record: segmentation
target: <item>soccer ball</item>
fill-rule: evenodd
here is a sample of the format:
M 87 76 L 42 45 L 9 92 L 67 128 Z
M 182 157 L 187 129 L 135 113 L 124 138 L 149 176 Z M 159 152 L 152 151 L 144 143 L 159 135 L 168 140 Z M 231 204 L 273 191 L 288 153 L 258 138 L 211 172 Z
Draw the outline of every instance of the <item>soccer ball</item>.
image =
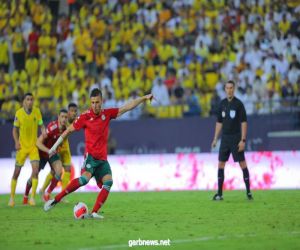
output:
M 88 214 L 88 208 L 86 204 L 82 202 L 77 203 L 74 207 L 73 212 L 74 210 L 74 218 L 77 219 L 84 219 L 84 216 Z

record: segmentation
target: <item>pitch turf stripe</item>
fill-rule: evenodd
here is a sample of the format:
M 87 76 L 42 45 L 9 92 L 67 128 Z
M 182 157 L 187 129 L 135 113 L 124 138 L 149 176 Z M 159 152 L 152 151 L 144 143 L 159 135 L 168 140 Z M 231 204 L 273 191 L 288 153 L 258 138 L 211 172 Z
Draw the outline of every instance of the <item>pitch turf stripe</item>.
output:
M 197 242 L 215 240 L 222 240 L 238 238 L 255 237 L 262 235 L 263 234 L 246 234 L 248 235 L 242 234 L 238 234 L 240 235 L 236 235 L 228 236 L 230 235 L 218 236 L 209 236 L 191 239 L 187 239 L 171 240 L 171 246 L 175 244 L 182 244 L 186 243 Z M 95 250 L 110 249 L 129 248 L 128 244 L 120 244 L 118 245 L 108 245 L 100 247 L 80 248 L 77 250 Z M 290 232 L 281 232 L 270 234 L 266 234 L 270 236 L 275 235 L 287 235 L 285 234 L 294 235 L 300 235 L 300 231 L 294 231 Z M 139 246 L 134 246 L 137 247 Z

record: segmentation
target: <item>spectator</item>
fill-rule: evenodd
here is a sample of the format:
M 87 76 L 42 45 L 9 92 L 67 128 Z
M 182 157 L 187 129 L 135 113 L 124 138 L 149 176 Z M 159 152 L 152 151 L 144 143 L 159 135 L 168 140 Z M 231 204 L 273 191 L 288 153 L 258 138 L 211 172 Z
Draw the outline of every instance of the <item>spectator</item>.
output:
M 17 27 L 13 33 L 11 38 L 12 48 L 13 58 L 16 71 L 17 70 L 23 70 L 25 67 L 25 41 L 19 27 Z
M 186 103 L 188 107 L 188 111 L 184 112 L 184 116 L 188 117 L 189 116 L 200 116 L 201 114 L 201 107 L 198 99 L 194 92 L 194 90 L 190 89 L 186 89 L 185 94 Z
M 226 8 L 224 1 L 164 1 L 160 3 L 143 3 L 139 1 L 103 1 L 100 5 L 98 0 L 82 1 L 70 1 L 79 12 L 73 10 L 71 15 L 51 13 L 51 5 L 45 1 L 30 1 L 29 5 L 21 1 L 4 1 L 0 15 L 0 28 L 2 32 L 0 37 L 0 67 L 4 67 L 7 73 L 4 80 L 13 93 L 28 90 L 44 92 L 38 89 L 43 79 L 45 70 L 52 77 L 54 94 L 49 102 L 61 98 L 63 104 L 69 95 L 80 103 L 82 93 L 86 93 L 94 82 L 101 83 L 103 89 L 107 88 L 117 100 L 129 98 L 131 92 L 137 89 L 144 94 L 156 86 L 155 78 L 160 77 L 171 93 L 174 103 L 182 103 L 183 99 L 174 97 L 174 88 L 177 94 L 182 95 L 184 88 L 191 88 L 208 96 L 212 94 L 218 80 L 214 79 L 214 75 L 220 79 L 225 76 L 240 82 L 240 89 L 243 95 L 250 84 L 259 101 L 264 99 L 267 91 L 272 99 L 281 95 L 286 86 L 281 85 L 286 76 L 296 93 L 300 66 L 299 14 L 296 8 L 286 8 L 286 4 L 280 6 L 276 3 L 269 4 L 262 0 L 256 1 L 228 1 L 230 8 Z M 208 71 L 212 72 L 208 85 L 206 80 Z M 89 81 L 86 75 L 91 75 L 98 80 Z M 166 102 L 170 105 L 170 97 L 165 97 Z M 8 109 L 15 106 L 5 104 Z M 10 41 L 2 38 L 10 36 Z M 219 94 L 223 91 L 217 87 Z M 13 55 L 10 61 L 8 55 Z M 63 71 L 60 65 L 65 65 Z M 16 110 L 11 110 L 12 116 Z M 269 112 L 274 109 L 269 107 Z M 38 63 L 33 57 L 37 57 Z
M 256 109 L 257 101 L 258 100 L 256 95 L 254 94 L 251 86 L 248 86 L 245 93 L 242 98 L 242 102 L 244 103 L 247 114 L 251 115 L 256 113 Z
M 300 75 L 300 70 L 297 68 L 295 64 L 293 65 L 292 66 L 288 73 L 288 80 L 290 83 L 294 85 L 297 81 Z
M 4 72 L 8 73 L 9 65 L 9 46 L 7 41 L 3 33 L 4 32 L 1 32 L 0 37 L 0 70 L 3 69 L 4 71 Z
M 155 98 L 152 103 L 153 106 L 161 106 L 159 105 L 165 106 L 170 105 L 170 102 L 168 90 L 165 84 L 163 84 L 163 82 L 161 78 L 158 78 L 154 84 L 154 85 L 151 92 L 154 96 Z
M 214 90 L 210 103 L 210 113 L 209 111 L 210 116 L 216 116 L 218 114 L 218 110 L 219 104 L 221 101 L 221 99 L 217 93 L 217 92 L 218 91 Z
M 181 86 L 181 82 L 178 81 L 175 86 L 174 86 L 172 90 L 171 95 L 173 98 L 173 103 L 177 105 L 178 104 L 183 104 L 184 102 L 184 95 L 185 91 L 182 85 Z
M 39 52 L 38 42 L 39 38 L 40 35 L 37 27 L 35 26 L 33 26 L 33 29 L 29 35 L 28 39 L 29 47 L 28 51 L 30 55 L 34 56 L 34 57 L 38 58 Z
M 113 97 L 113 96 L 112 92 L 108 92 L 107 94 L 107 98 L 104 100 L 104 104 L 103 107 L 106 108 L 110 108 L 115 107 L 117 106 L 117 102 L 116 101 Z

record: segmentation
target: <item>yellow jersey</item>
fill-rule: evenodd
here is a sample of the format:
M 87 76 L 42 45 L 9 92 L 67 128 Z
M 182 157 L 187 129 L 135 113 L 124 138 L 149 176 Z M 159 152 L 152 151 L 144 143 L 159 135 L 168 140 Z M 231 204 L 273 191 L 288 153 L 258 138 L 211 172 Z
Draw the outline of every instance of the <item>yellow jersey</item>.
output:
M 58 150 L 60 157 L 60 158 L 62 162 L 64 167 L 69 166 L 71 166 L 71 154 L 69 142 L 67 137 L 66 139 L 64 139 L 61 145 Z
M 25 45 L 22 33 L 18 32 L 14 32 L 12 36 L 12 49 L 13 53 L 20 53 L 24 51 L 25 49 Z
M 66 140 L 65 138 L 59 148 L 59 151 L 60 153 L 66 151 L 70 151 L 70 148 L 68 138 L 66 138 Z
M 14 125 L 15 127 L 19 128 L 19 139 L 21 146 L 21 148 L 25 148 L 29 149 L 30 148 L 35 147 L 37 139 L 38 131 L 38 126 L 43 125 L 43 123 L 42 116 L 39 108 L 33 107 L 32 112 L 28 115 L 23 107 L 18 110 L 17 111 L 15 116 Z
M 0 41 L 0 64 L 8 64 L 9 62 L 9 50 L 8 43 L 5 41 Z

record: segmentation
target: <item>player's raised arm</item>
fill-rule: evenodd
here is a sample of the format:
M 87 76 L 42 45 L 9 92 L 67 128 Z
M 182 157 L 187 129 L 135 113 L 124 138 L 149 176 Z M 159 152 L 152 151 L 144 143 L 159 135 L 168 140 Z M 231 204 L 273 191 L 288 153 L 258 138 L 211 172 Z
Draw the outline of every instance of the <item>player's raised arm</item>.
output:
M 63 142 L 63 140 L 67 138 L 71 133 L 75 131 L 75 129 L 72 123 L 61 135 L 57 140 L 55 143 L 48 152 L 49 155 L 56 151 L 57 147 Z
M 131 110 L 138 106 L 140 104 L 148 100 L 150 100 L 150 102 L 153 98 L 153 94 L 150 94 L 143 96 L 130 101 L 123 106 L 119 108 L 119 111 L 117 117 L 118 117 L 125 113 L 126 112 Z

